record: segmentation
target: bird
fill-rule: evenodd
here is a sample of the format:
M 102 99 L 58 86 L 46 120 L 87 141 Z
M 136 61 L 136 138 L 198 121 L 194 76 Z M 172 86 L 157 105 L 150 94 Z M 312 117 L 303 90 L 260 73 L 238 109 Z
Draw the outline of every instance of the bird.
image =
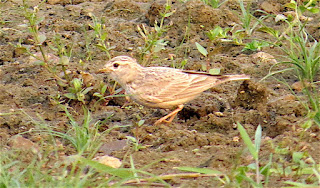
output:
M 234 75 L 213 75 L 203 72 L 190 71 L 166 67 L 145 67 L 140 65 L 134 58 L 127 56 L 117 56 L 108 61 L 103 68 L 98 70 L 98 73 L 104 73 L 109 75 L 114 80 L 119 83 L 129 97 L 134 101 L 144 106 L 153 108 L 172 109 L 176 107 L 172 112 L 156 121 L 153 125 L 158 125 L 164 123 L 170 124 L 179 111 L 183 110 L 184 104 L 192 100 L 198 96 L 204 91 L 210 88 L 225 82 L 237 80 L 245 80 L 250 79 L 250 76 L 244 74 Z

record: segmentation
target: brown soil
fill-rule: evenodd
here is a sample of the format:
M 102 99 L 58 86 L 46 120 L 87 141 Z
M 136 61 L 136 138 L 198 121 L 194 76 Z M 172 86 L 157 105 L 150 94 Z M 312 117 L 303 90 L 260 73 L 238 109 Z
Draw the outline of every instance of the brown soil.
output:
M 141 167 L 163 158 L 170 159 L 154 164 L 149 171 L 158 175 L 180 172 L 171 167 L 183 166 L 212 168 L 227 173 L 236 165 L 247 165 L 253 162 L 248 153 L 239 155 L 246 147 L 237 139 L 240 135 L 235 125 L 239 121 L 252 137 L 257 126 L 261 125 L 263 129 L 263 142 L 261 148 L 261 163 L 266 165 L 270 153 L 273 152 L 270 142 L 293 151 L 307 151 L 318 163 L 320 158 L 319 141 L 319 129 L 315 125 L 301 137 L 300 125 L 304 122 L 307 111 L 287 87 L 273 79 L 259 80 L 267 75 L 270 67 L 275 64 L 275 59 L 267 59 L 265 55 L 278 55 L 279 51 L 272 48 L 263 48 L 263 52 L 248 54 L 241 52 L 242 46 L 227 44 L 221 45 L 221 50 L 215 51 L 210 57 L 210 64 L 205 60 L 196 48 L 195 42 L 199 43 L 210 51 L 214 51 L 213 47 L 207 46 L 209 41 L 205 33 L 216 26 L 230 27 L 239 22 L 240 9 L 237 2 L 229 1 L 218 9 L 214 9 L 200 1 L 173 1 L 172 8 L 176 12 L 165 20 L 165 24 L 170 25 L 169 30 L 164 34 L 164 38 L 168 43 L 164 50 L 157 54 L 157 58 L 151 57 L 148 66 L 169 66 L 180 63 L 185 57 L 189 60 L 184 69 L 193 70 L 201 70 L 202 63 L 211 68 L 220 68 L 222 73 L 231 74 L 243 73 L 251 76 L 251 81 L 227 83 L 208 90 L 195 100 L 188 103 L 171 125 L 152 126 L 154 122 L 169 111 L 143 107 L 131 102 L 127 108 L 120 108 L 125 102 L 125 98 L 113 98 L 106 104 L 101 102 L 94 106 L 98 99 L 92 95 L 102 81 L 108 80 L 94 73 L 106 63 L 108 56 L 95 46 L 94 31 L 88 26 L 93 23 L 90 14 L 104 19 L 109 43 L 115 48 L 110 51 L 112 57 L 119 55 L 128 55 L 139 58 L 139 47 L 143 47 L 144 41 L 137 29 L 137 25 L 143 25 L 150 30 L 161 12 L 166 1 L 96 0 L 89 1 L 77 0 L 72 2 L 65 0 L 50 0 L 39 7 L 39 15 L 45 18 L 40 24 L 40 32 L 45 34 L 48 40 L 44 44 L 46 51 L 56 55 L 49 47 L 54 45 L 52 41 L 55 34 L 59 34 L 65 45 L 72 46 L 72 58 L 68 69 L 73 77 L 81 77 L 80 71 L 90 73 L 95 79 L 88 82 L 95 87 L 87 96 L 86 100 L 94 121 L 106 120 L 102 126 L 101 131 L 116 125 L 132 125 L 132 128 L 114 129 L 103 143 L 110 144 L 117 140 L 124 140 L 128 136 L 136 136 L 141 144 L 150 146 L 131 153 L 137 168 Z M 43 122 L 57 130 L 65 132 L 70 125 L 64 111 L 56 103 L 55 96 L 67 93 L 66 88 L 57 86 L 52 74 L 33 62 L 32 58 L 12 45 L 20 42 L 34 53 L 38 53 L 38 48 L 33 44 L 31 35 L 24 26 L 26 22 L 22 14 L 20 1 L 5 1 L 1 6 L 0 23 L 0 113 L 13 113 L 12 115 L 0 115 L 0 131 L 1 147 L 5 147 L 9 150 L 14 146 L 8 141 L 15 135 L 37 127 L 35 122 Z M 174 180 L 169 184 L 182 187 L 211 187 L 213 182 L 211 178 L 197 178 L 199 179 Z M 255 8 L 275 13 L 287 11 L 280 2 L 270 0 L 252 4 Z M 80 121 L 83 115 L 81 102 L 68 100 L 62 97 L 59 102 L 68 105 L 73 116 Z M 98 155 L 105 153 L 123 160 L 129 148 L 120 146 L 112 149 L 101 149 Z M 290 86 L 299 80 L 292 73 L 284 73 L 287 82 Z M 313 35 L 319 36 L 319 30 L 315 29 L 317 22 L 311 22 L 309 28 Z M 39 136 L 31 133 L 22 136 L 36 143 Z M 279 179 L 271 178 L 270 185 L 279 186 Z M 70 145 L 64 145 L 67 155 L 73 152 Z M 257 32 L 254 36 L 264 39 L 269 36 Z M 146 122 L 137 129 L 137 122 L 142 119 Z M 39 1 L 29 1 L 30 6 L 38 5 Z M 173 60 L 169 58 L 169 54 L 175 54 Z M 272 20 L 267 20 L 270 25 L 275 24 Z M 273 25 L 281 29 L 284 25 Z M 190 40 L 183 40 L 187 34 Z M 90 53 L 92 60 L 86 60 Z M 84 61 L 83 65 L 78 63 L 80 59 Z M 296 91 L 296 95 L 301 96 L 301 92 Z M 87 51 L 86 42 L 91 50 Z M 125 164 L 129 164 L 128 159 Z

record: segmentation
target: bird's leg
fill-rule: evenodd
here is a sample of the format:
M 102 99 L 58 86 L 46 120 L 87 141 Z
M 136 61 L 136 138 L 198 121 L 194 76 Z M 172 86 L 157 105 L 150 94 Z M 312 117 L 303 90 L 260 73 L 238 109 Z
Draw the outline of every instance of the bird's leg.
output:
M 154 123 L 154 125 L 158 125 L 162 123 L 163 122 L 170 124 L 179 111 L 181 111 L 183 109 L 184 105 L 182 104 L 181 104 L 177 106 L 179 107 L 167 115 L 161 118 Z M 166 119 L 170 118 L 169 119 L 169 120 Z
M 123 109 L 129 105 L 133 104 L 132 103 L 132 101 L 130 97 L 129 96 L 128 97 L 126 92 L 127 91 L 123 90 L 119 93 L 122 94 L 126 95 L 125 97 L 126 101 L 125 102 L 121 107 Z
M 131 97 L 125 96 L 126 101 L 125 102 L 121 107 L 122 109 L 126 107 L 131 104 L 132 104 L 132 102 L 130 98 Z

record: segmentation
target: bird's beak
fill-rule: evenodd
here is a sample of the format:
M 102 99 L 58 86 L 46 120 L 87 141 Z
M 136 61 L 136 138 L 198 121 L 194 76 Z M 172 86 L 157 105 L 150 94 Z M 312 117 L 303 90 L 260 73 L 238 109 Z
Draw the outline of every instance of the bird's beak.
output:
M 99 69 L 97 73 L 107 73 L 111 72 L 111 69 L 107 67 L 103 67 L 105 68 Z

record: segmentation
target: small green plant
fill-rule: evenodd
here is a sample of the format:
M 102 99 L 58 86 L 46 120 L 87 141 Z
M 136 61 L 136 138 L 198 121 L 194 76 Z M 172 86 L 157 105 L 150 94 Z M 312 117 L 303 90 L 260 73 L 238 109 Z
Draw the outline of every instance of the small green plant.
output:
M 64 76 L 67 81 L 67 83 L 70 83 L 71 79 L 70 81 L 69 75 L 67 72 L 67 68 L 69 64 L 71 56 L 72 56 L 72 46 L 73 45 L 69 46 L 64 43 L 66 42 L 61 39 L 60 35 L 56 34 L 54 37 L 53 42 L 55 45 L 49 45 L 50 49 L 51 49 L 57 53 L 60 59 L 59 58 L 59 63 L 55 66 L 59 67 L 60 66 L 64 74 Z
M 99 180 L 99 178 L 93 176 L 95 172 L 91 169 L 88 169 L 86 164 L 82 164 L 74 162 L 66 165 L 67 161 L 59 159 L 56 149 L 49 149 L 53 147 L 46 147 L 44 143 L 37 155 L 28 154 L 28 157 L 21 157 L 27 152 L 19 151 L 11 151 L 1 152 L 0 157 L 0 187 L 36 187 L 40 185 L 46 187 L 62 187 L 69 186 L 84 187 L 103 184 L 103 181 Z M 21 161 L 21 159 L 29 161 L 30 162 Z M 87 171 L 84 175 L 83 171 Z M 49 163 L 53 164 L 55 165 L 49 165 Z
M 64 111 L 66 116 L 69 120 L 70 126 L 67 132 L 60 132 L 52 129 L 52 126 L 47 125 L 44 121 L 40 122 L 27 114 L 26 112 L 22 111 L 25 115 L 27 115 L 35 125 L 35 128 L 20 134 L 26 134 L 37 133 L 46 134 L 53 137 L 57 137 L 61 138 L 69 143 L 76 149 L 78 155 L 82 155 L 85 153 L 93 156 L 101 144 L 101 138 L 106 135 L 112 130 L 116 128 L 123 127 L 127 126 L 115 126 L 102 132 L 99 131 L 100 126 L 103 122 L 100 121 L 92 122 L 93 120 L 91 117 L 90 111 L 84 106 L 82 106 L 83 114 L 83 118 L 80 124 L 73 116 L 68 109 L 68 107 L 64 105 L 59 105 Z
M 209 174 L 216 175 L 215 179 L 221 182 L 223 186 L 240 187 L 249 187 L 244 183 L 249 183 L 253 187 L 263 187 L 263 185 L 267 186 L 269 177 L 271 173 L 270 171 L 272 155 L 270 155 L 268 164 L 263 167 L 260 167 L 259 162 L 259 154 L 261 142 L 261 132 L 262 134 L 261 126 L 258 126 L 255 135 L 255 139 L 253 143 L 246 131 L 241 124 L 238 123 L 238 129 L 243 140 L 255 162 L 246 166 L 240 166 L 233 170 L 230 175 L 224 174 L 222 172 L 210 169 L 203 168 L 183 167 L 177 168 L 180 170 L 200 173 L 205 174 Z M 266 176 L 263 182 L 261 176 Z M 255 180 L 251 176 L 255 174 Z M 256 173 L 251 173 L 254 171 Z
M 93 22 L 93 25 L 89 25 L 94 31 L 96 39 L 97 39 L 97 43 L 95 46 L 99 48 L 101 50 L 106 53 L 108 59 L 111 59 L 110 50 L 114 49 L 115 47 L 111 45 L 108 41 L 108 34 L 106 31 L 106 27 L 103 20 L 98 20 L 92 13 L 90 16 Z
M 70 58 L 72 55 L 73 44 L 70 45 L 72 46 L 67 45 L 65 40 L 63 40 L 60 34 L 56 34 L 53 39 L 53 43 L 56 45 L 49 45 L 50 49 L 51 49 L 57 53 L 59 57 L 66 56 Z
M 246 36 L 251 36 L 252 34 L 259 24 L 263 22 L 263 20 L 267 18 L 269 16 L 262 16 L 258 19 L 255 18 L 250 11 L 251 7 L 251 3 L 250 2 L 246 2 L 248 3 L 246 7 L 245 8 L 244 2 L 243 0 L 239 0 L 240 10 L 241 8 L 241 13 L 242 13 L 240 17 L 241 25 L 243 29 L 244 30 L 239 30 L 236 32 L 242 32 L 244 31 Z M 258 11 L 263 13 L 267 15 L 266 12 L 259 10 Z M 254 19 L 257 21 L 252 24 L 252 20 Z
M 85 97 L 87 93 L 91 91 L 94 88 L 92 87 L 85 87 L 83 84 L 83 83 L 82 79 L 76 78 L 75 77 L 72 81 L 72 87 L 68 87 L 69 93 L 64 94 L 64 96 L 72 100 L 77 100 L 83 103 L 84 105 L 86 102 Z
M 231 41 L 229 40 L 227 39 L 230 38 L 229 34 L 227 33 L 229 33 L 231 29 L 229 28 L 224 28 L 224 29 L 219 26 L 215 26 L 215 28 L 206 33 L 206 34 L 210 40 L 211 42 L 215 43 L 223 41 Z
M 91 116 L 88 110 L 84 107 L 83 106 L 84 118 L 82 124 L 80 124 L 76 121 L 75 120 L 69 112 L 65 106 L 65 111 L 66 115 L 69 119 L 70 120 L 71 128 L 62 138 L 64 138 L 71 142 L 73 146 L 77 149 L 78 153 L 82 154 L 82 153 L 86 151 L 90 151 L 92 155 L 92 151 L 97 151 L 97 150 L 101 145 L 100 141 L 101 137 L 100 138 L 101 135 L 98 130 L 101 122 L 99 121 L 93 124 L 90 122 L 92 121 Z
M 241 23 L 242 21 L 242 26 L 246 33 L 246 34 L 250 36 L 252 34 L 254 27 L 251 28 L 251 21 L 253 17 L 253 16 L 250 12 L 250 5 L 249 1 L 247 7 L 244 6 L 244 4 L 243 0 L 239 0 L 240 10 L 241 8 L 242 16 L 240 17 Z
M 30 10 L 28 5 L 25 0 L 23 2 L 23 4 L 22 8 L 24 15 L 24 16 L 28 21 L 26 25 L 30 33 L 32 34 L 33 38 L 31 40 L 41 53 L 41 57 L 35 56 L 37 55 L 32 54 L 28 48 L 24 48 L 25 51 L 39 61 L 34 62 L 44 67 L 48 72 L 52 73 L 55 78 L 59 81 L 65 82 L 66 81 L 62 79 L 56 74 L 55 69 L 51 64 L 52 60 L 48 59 L 48 55 L 44 48 L 43 44 L 47 38 L 45 34 L 39 32 L 39 24 L 43 21 L 44 17 L 38 17 L 39 7 L 41 5 L 33 7 L 33 10 Z M 19 46 L 17 47 L 21 47 L 23 46 Z
M 143 169 L 145 169 L 149 167 L 153 164 L 159 162 L 157 161 L 155 162 L 147 165 L 141 169 L 137 169 L 135 166 L 134 161 L 131 155 L 130 156 L 130 168 L 117 168 L 117 169 L 109 167 L 100 163 L 80 157 L 79 156 L 78 161 L 84 164 L 88 165 L 93 168 L 97 171 L 101 173 L 105 173 L 110 175 L 113 177 L 111 177 L 106 180 L 105 179 L 105 184 L 109 187 L 121 187 L 127 185 L 133 184 L 134 186 L 134 183 L 148 182 L 149 184 L 153 182 L 159 182 L 156 186 L 160 184 L 166 187 L 170 187 L 170 185 L 163 180 L 160 176 L 157 176 L 148 172 Z
M 139 144 L 139 140 L 137 138 L 130 136 L 126 136 L 126 137 L 128 140 L 130 145 L 132 145 L 134 151 L 138 151 L 142 149 L 146 148 L 146 146 L 143 146 L 140 142 Z
M 145 120 L 140 120 L 137 124 L 135 128 L 134 133 L 135 137 L 131 136 L 126 136 L 127 139 L 129 144 L 132 146 L 134 151 L 138 151 L 142 149 L 149 147 L 147 146 L 143 146 L 140 142 L 138 137 L 139 135 L 139 131 L 140 127 L 144 124 Z
M 218 8 L 226 2 L 229 0 L 225 0 L 221 2 L 219 1 L 221 0 L 200 0 L 202 1 L 206 4 L 212 7 L 213 8 Z
M 280 33 L 271 28 L 266 27 L 260 28 L 265 32 L 276 38 L 277 42 L 272 43 L 286 54 L 283 58 L 287 59 L 275 65 L 270 69 L 270 73 L 264 78 L 274 75 L 280 71 L 272 71 L 275 67 L 281 64 L 288 64 L 291 68 L 281 71 L 283 72 L 289 70 L 295 70 L 297 76 L 304 87 L 303 91 L 307 96 L 309 101 L 309 105 L 304 105 L 308 111 L 308 117 L 314 120 L 314 122 L 320 127 L 320 100 L 319 98 L 320 94 L 317 88 L 318 81 L 315 80 L 315 76 L 318 74 L 320 65 L 320 43 L 310 35 L 307 31 L 305 27 L 306 23 L 301 22 L 301 17 L 306 10 L 312 13 L 319 12 L 319 9 L 314 7 L 311 0 L 305 4 L 299 6 L 297 2 L 292 0 L 291 2 L 285 5 L 285 6 L 294 10 L 294 16 L 290 15 L 281 17 L 281 20 L 285 22 L 288 26 L 286 30 L 280 34 Z
M 82 156 L 90 159 L 95 155 L 101 144 L 101 138 L 110 131 L 100 132 L 99 133 L 100 121 L 93 123 L 92 122 L 89 111 L 84 108 L 84 117 L 82 125 L 78 123 L 64 106 L 66 114 L 70 121 L 70 129 L 65 133 L 54 130 L 52 130 L 57 128 L 46 124 L 42 121 L 36 120 L 32 117 L 28 115 L 25 111 L 21 110 L 22 113 L 29 117 L 32 123 L 34 123 L 34 128 L 19 134 L 41 135 L 41 140 L 35 144 L 36 149 L 29 151 L 25 149 L 16 148 L 0 152 L 0 187 L 36 187 L 40 185 L 47 187 L 61 187 L 70 186 L 83 187 L 103 185 L 105 181 L 95 175 L 98 173 L 92 169 L 88 169 L 87 164 L 80 163 L 75 156 Z M 73 156 L 69 156 L 65 155 L 65 148 L 71 145 L 76 149 L 77 155 Z M 104 175 L 101 173 L 100 177 Z
M 33 54 L 29 48 L 21 45 L 21 41 L 16 45 L 15 45 L 17 49 L 22 50 L 28 54 L 36 59 L 34 63 L 43 67 L 54 76 L 55 81 L 60 88 L 68 88 L 69 92 L 64 95 L 66 97 L 73 100 L 78 100 L 85 104 L 85 95 L 94 88 L 91 87 L 85 88 L 84 87 L 81 79 L 76 78 L 72 79 L 73 76 L 67 69 L 70 63 L 70 59 L 72 55 L 72 49 L 73 45 L 67 45 L 65 40 L 62 39 L 58 33 L 51 40 L 47 38 L 45 34 L 40 32 L 40 24 L 45 18 L 39 16 L 39 6 L 41 6 L 44 1 L 40 4 L 30 9 L 26 0 L 23 1 L 22 11 L 24 16 L 27 21 L 24 25 L 32 36 L 31 42 L 32 41 L 34 46 L 38 49 L 40 53 Z M 46 42 L 51 50 L 60 57 L 56 57 L 56 56 L 47 52 L 44 43 Z M 63 71 L 63 76 L 60 76 L 59 72 Z M 61 96 L 58 93 L 57 96 Z
M 105 82 L 100 82 L 100 84 L 98 89 L 99 90 L 94 93 L 93 94 L 94 97 L 98 97 L 99 99 L 95 102 L 94 107 L 96 107 L 99 103 L 100 102 L 102 101 L 109 102 L 107 101 L 115 97 L 128 97 L 128 95 L 124 94 L 119 94 L 124 90 L 121 88 L 116 90 L 116 86 L 117 86 L 116 82 L 111 86 L 107 84 L 103 83 Z
M 230 28 L 222 28 L 219 26 L 215 26 L 215 28 L 211 30 L 209 30 L 206 34 L 210 41 L 210 42 L 209 46 L 213 46 L 212 45 L 220 47 L 221 42 L 231 42 L 236 45 L 243 45 L 243 41 L 247 36 L 244 31 L 245 30 L 239 29 L 237 30 L 236 24 L 234 27 Z
M 219 75 L 220 73 L 220 69 L 218 68 L 214 68 L 208 70 L 208 69 L 207 66 L 207 65 L 202 64 L 202 71 L 207 71 L 207 69 L 209 73 L 210 74 L 215 75 Z M 207 50 L 200 44 L 196 42 L 197 43 L 195 43 L 198 50 L 201 54 L 207 58 L 208 54 Z
M 82 106 L 83 112 L 83 119 L 81 124 L 75 120 L 71 114 L 66 106 L 61 106 L 65 112 L 66 117 L 70 120 L 70 127 L 66 133 L 56 131 L 51 129 L 51 127 L 38 122 L 34 120 L 30 117 L 34 123 L 36 123 L 38 128 L 29 131 L 28 133 L 33 132 L 38 132 L 61 138 L 68 142 L 72 144 L 72 145 L 81 156 L 85 152 L 93 156 L 101 144 L 101 136 L 108 133 L 110 130 L 100 133 L 99 128 L 102 122 L 98 121 L 92 124 L 92 120 L 91 115 L 89 111 L 86 107 Z
M 169 184 L 159 177 L 144 170 L 149 167 L 154 163 L 147 165 L 141 169 L 137 169 L 134 164 L 133 158 L 130 155 L 130 168 L 112 168 L 96 161 L 92 160 L 92 156 L 88 157 L 81 155 L 72 155 L 59 158 L 58 147 L 47 147 L 43 144 L 40 151 L 37 152 L 38 155 L 29 155 L 24 158 L 21 157 L 21 154 L 25 154 L 25 151 L 8 151 L 0 153 L 0 186 L 4 187 L 52 187 L 120 187 L 132 183 L 149 180 L 147 182 L 158 182 L 169 188 Z M 20 159 L 29 160 L 27 162 Z
M 242 0 L 238 0 L 241 12 L 240 19 L 241 23 L 239 24 L 235 24 L 232 28 L 228 28 L 222 29 L 221 27 L 217 26 L 212 30 L 211 30 L 207 33 L 206 33 L 211 42 L 219 44 L 220 41 L 227 42 L 232 42 L 236 45 L 244 45 L 243 40 L 245 39 L 249 39 L 260 24 L 263 25 L 263 20 L 270 16 L 270 15 L 265 12 L 261 10 L 257 10 L 257 12 L 261 12 L 267 16 L 262 16 L 259 18 L 255 18 L 251 12 L 251 2 L 248 1 L 246 6 L 244 5 L 244 1 Z M 254 49 L 252 45 L 253 44 L 247 44 L 247 49 Z M 252 42 L 255 43 L 257 42 Z
M 156 26 L 156 23 L 155 25 L 155 31 L 148 31 L 148 29 L 143 25 L 140 27 L 138 24 L 137 28 L 140 34 L 143 38 L 145 42 L 145 44 L 143 48 L 138 48 L 141 52 L 140 60 L 142 60 L 142 65 L 146 65 L 149 59 L 152 55 L 154 55 L 162 50 L 164 50 L 166 45 L 167 45 L 167 41 L 166 41 L 162 38 L 160 38 L 166 30 L 161 26 Z M 146 58 L 147 56 L 147 60 Z
M 202 45 L 197 42 L 195 43 L 198 50 L 203 56 L 207 58 L 208 52 Z
M 254 187 L 262 187 L 261 176 L 264 170 L 268 168 L 269 167 L 268 165 L 261 169 L 260 170 L 259 163 L 259 154 L 261 142 L 262 130 L 260 124 L 257 128 L 255 134 L 254 145 L 253 143 L 243 126 L 239 123 L 237 123 L 240 134 L 251 155 L 255 161 L 255 163 L 249 165 L 248 167 L 249 169 L 253 169 L 257 172 L 255 174 L 256 176 L 255 181 L 250 177 L 247 176 L 246 172 L 247 168 L 246 167 L 239 171 L 239 175 L 244 179 L 238 179 L 241 180 L 245 180 L 250 182 L 253 186 Z
M 248 51 L 246 50 L 253 51 L 261 51 L 262 48 L 265 47 L 269 46 L 269 43 L 265 41 L 261 41 L 253 40 L 249 43 L 246 43 L 245 46 L 242 51 Z
M 180 69 L 184 69 L 185 65 L 188 63 L 188 59 L 183 59 L 180 63 L 176 64 L 178 63 L 173 63 L 172 66 L 174 68 Z
M 105 94 L 108 87 L 105 83 L 101 82 L 100 84 L 99 91 L 94 93 L 93 96 L 95 96 L 99 98 L 100 99 L 96 102 L 98 103 L 100 101 L 105 99 L 104 96 L 105 98 Z
M 274 146 L 273 142 L 270 142 L 275 154 L 274 156 L 277 157 L 277 161 L 272 164 L 270 170 L 271 173 L 283 178 L 288 178 L 295 177 L 295 181 L 285 181 L 284 183 L 294 186 L 299 187 L 316 187 L 320 185 L 320 163 L 317 164 L 313 158 L 306 152 L 290 151 L 290 148 L 288 147 L 283 148 L 279 146 Z
M 319 12 L 319 9 L 313 7 L 309 7 L 313 1 L 310 1 L 305 5 L 298 6 L 297 2 L 292 0 L 291 2 L 286 4 L 285 6 L 294 10 L 295 12 L 295 17 L 288 15 L 287 17 L 283 16 L 281 20 L 286 22 L 288 26 L 286 30 L 280 35 L 278 31 L 273 30 L 272 28 L 266 27 L 261 27 L 262 31 L 274 36 L 278 41 L 274 44 L 280 48 L 287 55 L 286 58 L 290 61 L 285 61 L 281 63 L 291 64 L 296 69 L 299 79 L 303 81 L 305 80 L 311 83 L 314 81 L 314 78 L 317 73 L 319 69 L 320 63 L 320 46 L 319 42 L 312 37 L 307 31 L 305 27 L 306 23 L 302 23 L 301 18 L 302 14 L 307 10 L 313 13 Z M 289 42 L 285 44 L 283 41 Z
M 171 8 L 168 1 L 165 6 L 165 11 L 162 13 L 160 13 L 161 17 L 160 23 L 155 22 L 153 30 L 149 31 L 145 26 L 146 25 L 140 25 L 142 26 L 137 25 L 137 29 L 140 34 L 143 38 L 145 43 L 143 47 L 139 47 L 140 54 L 140 61 L 143 66 L 145 66 L 148 62 L 151 57 L 155 55 L 162 50 L 164 50 L 168 42 L 164 40 L 163 34 L 168 30 L 170 26 L 164 24 L 164 20 L 175 12 L 173 11 L 170 12 Z

